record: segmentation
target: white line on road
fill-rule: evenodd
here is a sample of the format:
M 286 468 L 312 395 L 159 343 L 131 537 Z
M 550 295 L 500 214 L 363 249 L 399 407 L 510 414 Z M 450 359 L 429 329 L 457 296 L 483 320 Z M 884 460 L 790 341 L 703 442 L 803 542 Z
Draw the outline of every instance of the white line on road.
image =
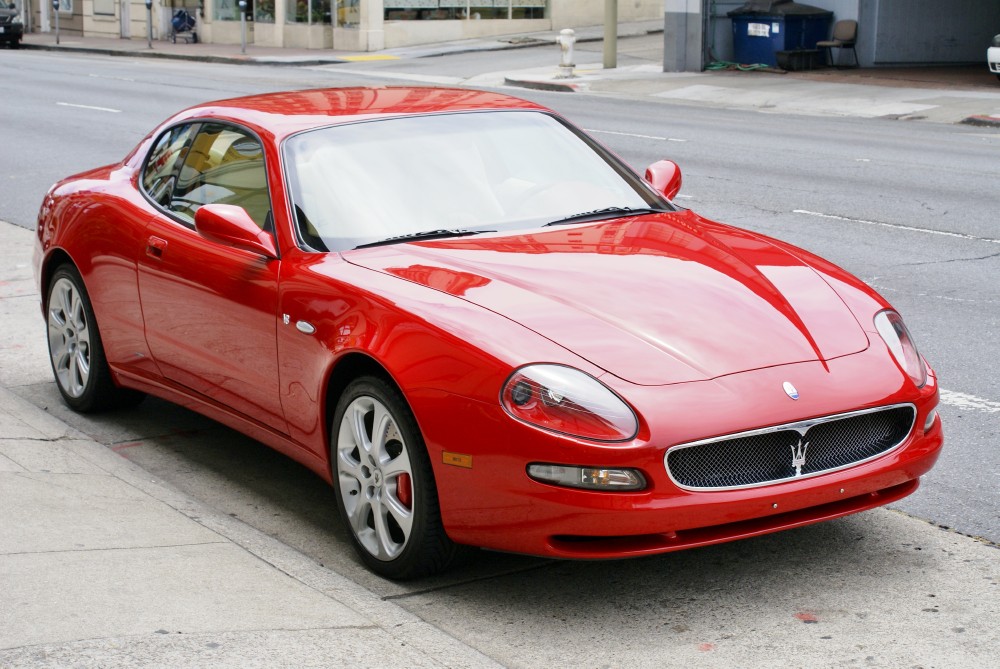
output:
M 113 113 L 121 113 L 121 110 L 103 107 L 86 105 L 69 103 L 65 102 L 56 102 L 57 106 L 62 106 L 85 109 L 101 111 Z
M 647 135 L 614 131 L 591 129 L 585 129 L 587 132 L 601 134 L 605 134 L 638 138 L 643 139 L 648 139 L 673 142 L 687 142 L 688 140 L 684 139 L 664 137 L 662 136 L 653 136 Z
M 1000 413 L 1000 403 L 982 398 L 969 394 L 941 389 L 939 390 L 940 402 L 961 409 L 980 411 L 991 413 Z
M 860 219 L 856 219 L 835 215 L 796 209 L 792 213 L 807 215 L 836 220 L 896 229 L 950 237 L 969 240 L 1000 244 L 1000 239 L 984 238 L 966 234 L 922 228 L 910 226 Z
M 136 80 L 132 78 L 123 77 L 115 76 L 102 75 L 93 73 L 89 73 L 88 76 L 92 78 L 97 78 L 113 80 L 129 82 L 135 82 Z

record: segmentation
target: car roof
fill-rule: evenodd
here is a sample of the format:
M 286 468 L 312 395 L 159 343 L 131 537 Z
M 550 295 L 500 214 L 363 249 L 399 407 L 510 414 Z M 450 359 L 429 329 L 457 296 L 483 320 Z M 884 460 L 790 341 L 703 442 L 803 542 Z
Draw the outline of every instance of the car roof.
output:
M 430 87 L 397 87 L 389 86 L 315 89 L 262 94 L 216 101 L 189 108 L 172 118 L 168 123 L 194 118 L 218 118 L 254 126 L 278 139 L 303 130 L 376 118 L 427 114 L 493 110 L 548 110 L 536 104 L 505 94 L 469 89 Z

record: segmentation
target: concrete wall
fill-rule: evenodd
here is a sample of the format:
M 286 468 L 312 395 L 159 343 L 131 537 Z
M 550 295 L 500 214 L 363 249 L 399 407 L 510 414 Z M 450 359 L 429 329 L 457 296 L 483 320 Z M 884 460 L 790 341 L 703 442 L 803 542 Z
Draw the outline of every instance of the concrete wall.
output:
M 707 22 L 704 12 L 703 0 L 664 0 L 663 8 L 664 14 L 664 71 L 701 71 L 706 63 L 703 38 L 706 30 Z

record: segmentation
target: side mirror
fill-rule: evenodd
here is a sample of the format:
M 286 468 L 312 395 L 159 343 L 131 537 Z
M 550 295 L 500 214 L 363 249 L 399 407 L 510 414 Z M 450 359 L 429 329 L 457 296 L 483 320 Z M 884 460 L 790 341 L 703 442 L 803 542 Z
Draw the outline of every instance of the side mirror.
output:
M 666 160 L 661 160 L 649 166 L 646 170 L 644 179 L 649 183 L 659 192 L 663 194 L 668 200 L 673 200 L 680 190 L 682 185 L 682 176 L 681 171 L 678 165 L 672 161 Z
M 270 259 L 278 258 L 278 254 L 272 237 L 260 229 L 243 208 L 235 205 L 219 204 L 208 204 L 200 207 L 195 214 L 195 229 L 205 238 L 237 248 L 260 254 Z

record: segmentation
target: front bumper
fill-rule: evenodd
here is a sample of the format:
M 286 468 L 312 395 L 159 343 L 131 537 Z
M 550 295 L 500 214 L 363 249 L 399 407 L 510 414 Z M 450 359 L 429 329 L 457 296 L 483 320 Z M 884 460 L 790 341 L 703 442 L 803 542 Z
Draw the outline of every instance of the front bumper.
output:
M 1000 76 L 1000 47 L 989 47 L 987 54 L 987 61 L 990 71 Z
M 943 441 L 940 417 L 924 428 L 939 399 L 934 374 L 920 391 L 887 367 L 885 352 L 873 347 L 866 352 L 828 362 L 829 370 L 816 362 L 752 371 L 712 381 L 618 391 L 632 402 L 646 422 L 637 438 L 629 444 L 593 444 L 556 437 L 509 420 L 500 410 L 470 401 L 459 410 L 469 428 L 455 429 L 455 403 L 440 427 L 434 419 L 420 421 L 435 469 L 445 528 L 456 542 L 507 551 L 556 557 L 592 559 L 647 555 L 724 542 L 823 521 L 888 504 L 916 491 L 920 477 L 936 463 Z M 867 462 L 829 473 L 746 489 L 701 491 L 683 490 L 670 480 L 663 463 L 664 454 L 673 445 L 809 417 L 826 416 L 853 409 L 902 403 L 912 403 L 918 411 L 914 427 L 901 446 Z M 524 470 L 528 462 L 638 469 L 649 483 L 644 491 L 629 493 L 592 492 L 530 481 Z M 442 451 L 471 453 L 473 467 L 460 469 L 442 464 Z M 793 402 L 781 392 L 782 381 L 791 378 L 803 397 Z M 435 416 L 418 405 L 413 406 L 418 416 Z
M 19 23 L 4 23 L 0 25 L 0 42 L 19 42 L 23 37 L 23 24 Z

